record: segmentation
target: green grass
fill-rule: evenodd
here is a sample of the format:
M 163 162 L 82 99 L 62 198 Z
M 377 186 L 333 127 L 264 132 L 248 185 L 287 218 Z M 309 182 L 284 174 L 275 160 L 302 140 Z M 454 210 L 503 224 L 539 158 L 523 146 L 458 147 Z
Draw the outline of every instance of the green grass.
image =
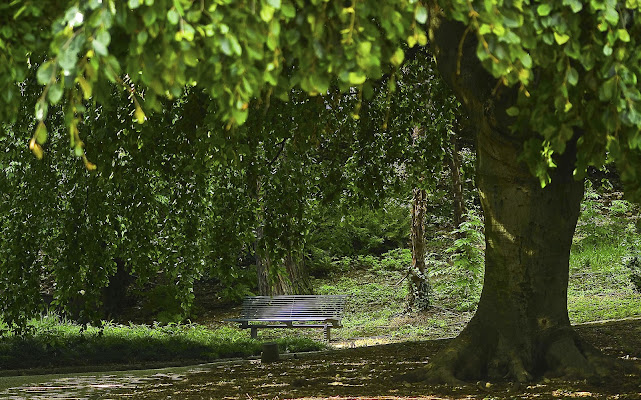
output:
M 0 369 L 19 369 L 39 367 L 52 367 L 112 364 L 130 364 L 154 362 L 211 361 L 222 358 L 257 356 L 262 350 L 262 342 L 249 338 L 248 332 L 224 326 L 213 330 L 197 324 L 171 324 L 162 326 L 106 324 L 102 332 L 97 328 L 90 327 L 85 330 L 79 325 L 62 320 L 56 316 L 48 315 L 31 322 L 31 333 L 22 337 L 6 333 L 0 339 Z M 276 339 L 281 352 L 294 352 L 319 350 L 326 346 L 320 342 L 303 337 L 291 336 Z
M 616 199 L 608 203 L 594 192 L 588 192 L 582 206 L 582 214 L 578 223 L 570 258 L 570 277 L 568 289 L 568 309 L 571 321 L 575 323 L 630 317 L 641 315 L 641 294 L 635 291 L 630 279 L 631 270 L 625 264 L 629 258 L 641 254 L 640 236 L 637 231 L 636 224 L 639 207 L 622 200 Z
M 334 337 L 341 339 L 378 335 L 388 327 L 394 316 L 400 314 L 403 310 L 405 297 L 407 296 L 407 286 L 402 284 L 395 285 L 404 275 L 398 271 L 390 271 L 382 272 L 361 270 L 355 272 L 350 276 L 344 276 L 333 282 L 319 283 L 316 288 L 316 294 L 344 294 L 349 296 L 343 321 L 343 329 L 337 330 Z

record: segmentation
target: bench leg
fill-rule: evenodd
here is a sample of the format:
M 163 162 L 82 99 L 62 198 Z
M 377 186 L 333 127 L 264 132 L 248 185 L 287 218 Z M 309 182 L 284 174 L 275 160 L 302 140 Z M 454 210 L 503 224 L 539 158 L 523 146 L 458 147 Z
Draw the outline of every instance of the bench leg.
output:
M 325 326 L 324 330 L 326 342 L 329 343 L 330 341 L 330 333 L 331 327 L 329 326 Z
M 251 327 L 251 338 L 256 339 L 257 339 L 257 328 L 255 327 Z

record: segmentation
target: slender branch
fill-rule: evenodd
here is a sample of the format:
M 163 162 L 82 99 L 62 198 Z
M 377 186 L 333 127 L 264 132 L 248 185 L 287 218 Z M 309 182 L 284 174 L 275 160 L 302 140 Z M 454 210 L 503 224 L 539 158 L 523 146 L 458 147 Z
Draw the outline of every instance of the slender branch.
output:
M 279 158 L 284 149 L 286 143 L 289 138 L 286 138 L 284 139 L 277 145 L 281 147 L 280 148 L 277 153 L 267 165 L 269 167 L 271 167 L 274 162 Z

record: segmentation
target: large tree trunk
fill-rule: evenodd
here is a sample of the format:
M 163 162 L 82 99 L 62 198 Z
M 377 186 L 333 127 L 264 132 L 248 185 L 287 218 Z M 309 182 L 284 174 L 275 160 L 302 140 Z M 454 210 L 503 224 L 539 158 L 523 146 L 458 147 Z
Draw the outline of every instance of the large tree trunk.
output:
M 543 188 L 518 159 L 529 133 L 512 134 L 509 129 L 510 121 L 504 110 L 512 104 L 514 90 L 502 88 L 496 91 L 496 82 L 482 68 L 476 57 L 476 41 L 470 33 L 464 43 L 460 42 L 466 27 L 440 18 L 438 9 L 432 9 L 430 16 L 430 38 L 441 73 L 470 113 L 477 128 L 477 182 L 485 219 L 486 253 L 484 286 L 477 312 L 463 332 L 433 359 L 428 369 L 407 377 L 440 381 L 472 380 L 497 377 L 525 381 L 545 373 L 578 376 L 591 376 L 602 372 L 599 353 L 579 339 L 571 327 L 567 312 L 567 292 L 570 248 L 583 194 L 583 183 L 575 181 L 572 174 L 576 153 L 574 146 L 569 146 L 565 153 L 556 160 L 557 166 L 552 175 L 552 183 Z
M 427 196 L 425 189 L 415 188 L 413 191 L 413 198 L 411 212 L 411 233 L 410 231 L 412 250 L 412 264 L 409 269 L 408 274 L 408 288 L 407 311 L 421 311 L 427 309 L 430 305 L 430 300 L 431 288 L 428 280 L 425 262 L 425 240 L 424 225 Z

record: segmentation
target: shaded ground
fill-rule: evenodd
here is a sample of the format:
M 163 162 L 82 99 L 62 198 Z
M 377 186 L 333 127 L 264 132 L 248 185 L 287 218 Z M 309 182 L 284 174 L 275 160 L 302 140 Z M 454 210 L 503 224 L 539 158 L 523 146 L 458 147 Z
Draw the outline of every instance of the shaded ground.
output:
M 184 368 L 84 375 L 17 378 L 0 378 L 0 398 L 13 399 L 92 399 L 99 398 L 122 399 L 318 399 L 326 398 L 339 399 L 555 399 L 563 398 L 641 399 L 641 318 L 628 320 L 586 324 L 576 327 L 581 334 L 605 353 L 621 360 L 621 366 L 612 372 L 612 378 L 604 382 L 568 381 L 544 378 L 528 385 L 516 385 L 506 382 L 480 382 L 460 387 L 442 385 L 410 384 L 399 380 L 398 376 L 410 369 L 424 367 L 432 355 L 446 344 L 446 340 L 396 343 L 298 355 L 284 355 L 282 361 L 271 364 L 263 364 L 258 360 L 241 360 Z
M 621 359 L 621 367 L 613 372 L 612 378 L 606 382 L 565 381 L 545 378 L 529 385 L 516 386 L 506 382 L 480 382 L 462 387 L 456 387 L 406 383 L 398 380 L 398 376 L 410 369 L 425 366 L 433 354 L 446 344 L 447 340 L 418 342 L 410 342 L 349 349 L 305 356 L 298 359 L 287 359 L 277 363 L 263 365 L 258 360 L 236 365 L 218 365 L 205 372 L 187 375 L 185 379 L 168 386 L 142 387 L 122 397 L 137 399 L 179 398 L 184 399 L 236 399 L 339 398 L 390 398 L 394 399 L 413 398 L 495 398 L 499 399 L 528 398 L 536 399 L 581 397 L 586 398 L 641 399 L 641 320 L 637 319 L 599 324 L 588 324 L 576 327 L 581 334 L 607 354 Z
M 628 320 L 586 324 L 576 327 L 581 334 L 605 353 L 621 360 L 621 367 L 613 371 L 612 378 L 605 382 L 567 381 L 546 378 L 528 385 L 517 386 L 506 382 L 479 382 L 461 387 L 453 387 L 442 385 L 410 384 L 399 380 L 398 376 L 409 370 L 426 365 L 433 354 L 446 344 L 446 340 L 396 343 L 297 355 L 284 355 L 282 361 L 271 364 L 263 364 L 258 360 L 240 360 L 185 368 L 64 376 L 0 378 L 0 399 L 92 399 L 99 398 L 122 399 L 318 399 L 326 398 L 341 399 L 529 399 L 584 398 L 641 399 L 641 318 Z

